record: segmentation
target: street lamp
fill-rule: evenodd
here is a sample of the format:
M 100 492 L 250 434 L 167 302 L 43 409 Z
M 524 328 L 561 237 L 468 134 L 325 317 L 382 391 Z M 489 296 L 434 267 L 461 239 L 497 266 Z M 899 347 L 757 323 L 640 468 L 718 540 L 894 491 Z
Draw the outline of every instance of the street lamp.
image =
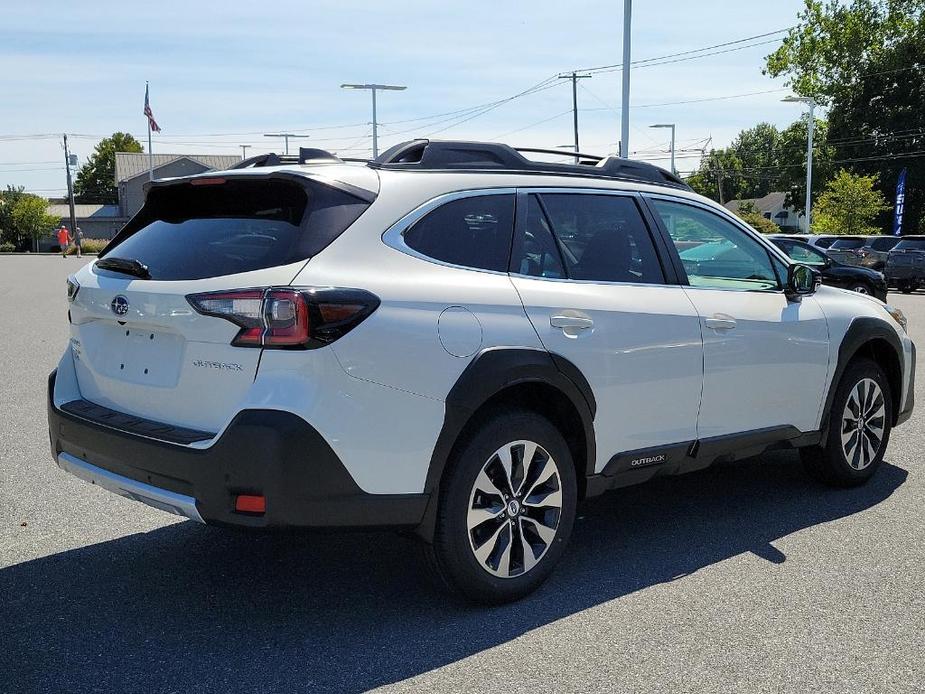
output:
M 671 172 L 673 175 L 677 175 L 675 163 L 676 135 L 676 124 L 672 123 L 670 124 L 655 124 L 650 126 L 650 128 L 670 128 L 671 132 L 671 143 L 670 147 L 671 163 Z
M 309 135 L 302 135 L 290 133 L 270 133 L 268 134 L 264 134 L 265 137 L 283 138 L 285 142 L 285 154 L 288 155 L 289 153 L 289 145 L 288 143 L 290 138 L 309 138 Z
M 786 103 L 802 103 L 808 105 L 808 117 L 807 132 L 808 136 L 807 155 L 807 167 L 806 190 L 805 207 L 806 233 L 811 233 L 811 197 L 813 154 L 814 114 L 814 110 L 816 103 L 814 99 L 810 97 L 803 97 L 789 96 L 781 100 Z
M 407 86 L 376 84 L 342 84 L 340 88 L 358 90 L 369 90 L 372 94 L 372 151 L 374 160 L 378 155 L 377 122 L 377 110 L 376 91 L 383 90 L 401 91 L 407 89 Z

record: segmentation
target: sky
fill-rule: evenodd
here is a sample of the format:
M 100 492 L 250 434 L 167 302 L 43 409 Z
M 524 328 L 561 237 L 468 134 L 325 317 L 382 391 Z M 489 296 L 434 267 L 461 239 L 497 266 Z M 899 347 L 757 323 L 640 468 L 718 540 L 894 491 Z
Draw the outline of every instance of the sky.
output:
M 416 137 L 503 141 L 516 146 L 549 147 L 572 146 L 571 81 L 553 76 L 576 69 L 619 64 L 622 59 L 623 2 L 619 1 L 457 1 L 275 0 L 271 2 L 134 2 L 35 0 L 4 4 L 0 28 L 0 187 L 17 184 L 45 197 L 62 195 L 66 189 L 61 133 L 68 133 L 72 151 L 83 164 L 99 139 L 116 131 L 129 131 L 147 146 L 146 120 L 142 113 L 146 79 L 150 82 L 152 110 L 163 131 L 153 136 L 153 152 L 241 154 L 240 144 L 249 144 L 248 155 L 282 150 L 283 143 L 262 134 L 286 131 L 310 136 L 289 144 L 319 147 L 357 158 L 371 154 L 370 93 L 340 89 L 342 82 L 406 84 L 406 91 L 379 94 L 379 149 Z M 787 92 L 784 80 L 763 76 L 764 57 L 776 48 L 783 33 L 721 48 L 714 55 L 634 67 L 631 72 L 630 155 L 668 166 L 669 130 L 648 127 L 657 123 L 676 123 L 679 171 L 696 169 L 699 148 L 726 146 L 740 130 L 765 120 L 782 127 L 801 117 L 799 105 L 780 103 Z M 633 61 L 686 52 L 780 30 L 794 24 L 803 0 L 747 1 L 635 0 L 633 12 Z M 578 82 L 581 151 L 606 154 L 618 151 L 622 72 L 614 69 Z M 500 101 L 548 81 L 543 88 L 490 109 L 457 112 Z

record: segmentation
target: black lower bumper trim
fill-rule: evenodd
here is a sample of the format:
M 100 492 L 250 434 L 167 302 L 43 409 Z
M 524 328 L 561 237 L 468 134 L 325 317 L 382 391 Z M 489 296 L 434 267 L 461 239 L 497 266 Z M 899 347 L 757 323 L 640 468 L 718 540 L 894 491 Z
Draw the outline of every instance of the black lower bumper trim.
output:
M 53 400 L 55 371 L 49 377 L 48 416 L 52 453 L 56 460 L 62 451 L 110 472 L 166 490 L 195 498 L 199 513 L 208 524 L 259 527 L 415 527 L 421 520 L 428 500 L 427 494 L 388 495 L 370 494 L 361 490 L 326 441 L 311 425 L 295 414 L 273 410 L 246 410 L 239 413 L 218 440 L 207 449 L 196 449 L 154 440 L 94 423 L 55 407 Z M 266 513 L 259 516 L 234 512 L 234 500 L 238 494 L 258 494 L 266 497 Z
M 915 399 L 914 395 L 915 391 L 916 355 L 916 349 L 914 343 L 911 350 L 910 367 L 910 371 L 907 383 L 907 397 L 905 406 L 897 415 L 894 427 L 908 421 L 911 416 L 914 409 Z

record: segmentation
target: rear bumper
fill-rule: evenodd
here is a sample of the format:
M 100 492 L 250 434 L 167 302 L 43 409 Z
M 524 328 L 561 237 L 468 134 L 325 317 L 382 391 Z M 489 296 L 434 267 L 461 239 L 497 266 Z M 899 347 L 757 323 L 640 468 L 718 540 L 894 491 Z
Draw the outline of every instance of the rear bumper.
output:
M 893 282 L 898 280 L 905 281 L 909 280 L 918 281 L 925 279 L 925 268 L 918 266 L 904 266 L 888 265 L 884 271 L 888 281 Z
M 428 494 L 369 494 L 360 489 L 326 441 L 311 425 L 295 414 L 274 410 L 246 410 L 239 413 L 216 442 L 204 450 L 174 444 L 107 427 L 56 408 L 53 398 L 56 371 L 49 376 L 48 419 L 52 455 L 62 469 L 129 498 L 209 524 L 256 527 L 413 527 L 419 524 L 428 501 Z M 258 494 L 266 497 L 266 514 L 259 515 L 234 512 L 235 497 L 240 494 Z

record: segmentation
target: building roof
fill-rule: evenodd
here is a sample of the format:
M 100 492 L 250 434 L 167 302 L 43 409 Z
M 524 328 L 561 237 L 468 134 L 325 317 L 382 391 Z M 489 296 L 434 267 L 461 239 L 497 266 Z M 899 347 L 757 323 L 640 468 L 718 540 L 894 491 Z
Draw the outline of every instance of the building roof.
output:
M 241 157 L 237 155 L 191 154 L 163 154 L 157 153 L 152 156 L 154 169 L 156 169 L 181 159 L 189 159 L 213 170 L 221 170 L 226 169 L 241 161 Z M 116 152 L 115 173 L 116 185 L 126 180 L 147 172 L 149 167 L 149 155 L 145 153 L 138 153 Z
M 759 213 L 772 212 L 779 210 L 784 207 L 786 199 L 786 193 L 782 192 L 772 192 L 760 198 L 737 200 L 733 200 L 725 203 L 724 207 L 736 214 L 742 204 L 751 203 Z
M 121 218 L 120 210 L 118 205 L 84 204 L 75 204 L 75 217 L 78 219 L 86 219 L 101 220 L 116 218 Z M 70 216 L 69 204 L 52 204 L 48 206 L 48 214 L 62 218 L 66 218 Z

